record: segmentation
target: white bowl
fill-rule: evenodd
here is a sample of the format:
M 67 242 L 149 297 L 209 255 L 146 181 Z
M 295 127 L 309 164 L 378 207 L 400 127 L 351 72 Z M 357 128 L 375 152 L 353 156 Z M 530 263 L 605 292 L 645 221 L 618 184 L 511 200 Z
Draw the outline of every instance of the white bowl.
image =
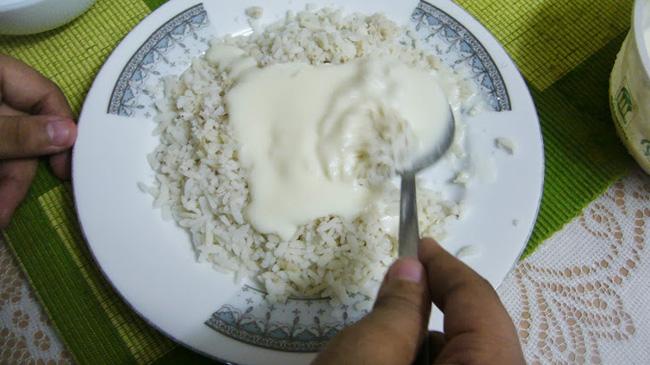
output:
M 33 34 L 53 29 L 69 22 L 88 9 L 96 0 L 0 0 L 0 34 L 13 35 Z
M 613 118 L 619 135 L 630 153 L 644 170 L 650 174 L 650 52 L 646 43 L 645 31 L 650 28 L 650 0 L 636 0 L 632 20 L 632 27 L 624 42 L 613 69 L 610 81 L 610 104 Z

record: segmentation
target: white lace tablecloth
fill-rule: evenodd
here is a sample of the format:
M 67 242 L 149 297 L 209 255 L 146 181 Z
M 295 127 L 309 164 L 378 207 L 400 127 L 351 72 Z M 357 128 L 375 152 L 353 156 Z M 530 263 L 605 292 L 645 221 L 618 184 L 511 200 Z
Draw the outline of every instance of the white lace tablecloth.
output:
M 517 327 L 525 354 L 530 364 L 649 364 L 650 358 L 650 251 L 645 248 L 650 238 L 650 177 L 640 172 L 635 172 L 614 185 L 602 196 L 588 206 L 580 216 L 546 242 L 532 255 L 520 263 L 499 288 L 498 292 L 509 311 Z M 0 240 L 0 364 L 64 364 L 72 362 L 70 356 L 57 336 L 6 246 Z

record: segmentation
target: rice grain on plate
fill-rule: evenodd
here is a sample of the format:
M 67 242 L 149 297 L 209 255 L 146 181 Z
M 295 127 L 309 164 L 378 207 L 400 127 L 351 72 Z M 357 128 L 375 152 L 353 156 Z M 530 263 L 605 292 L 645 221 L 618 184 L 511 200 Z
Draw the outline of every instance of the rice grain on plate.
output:
M 248 172 L 240 166 L 237 141 L 224 106 L 224 96 L 234 83 L 228 72 L 212 65 L 204 58 L 198 58 L 179 78 L 169 77 L 159 95 L 156 133 L 160 136 L 160 144 L 148 158 L 156 174 L 156 183 L 149 190 L 155 197 L 155 205 L 189 232 L 200 262 L 210 262 L 217 270 L 234 273 L 239 278 L 251 278 L 267 291 L 269 300 L 283 301 L 290 296 L 331 297 L 336 301 L 347 302 L 353 293 L 373 296 L 386 268 L 395 258 L 399 192 L 394 185 L 388 184 L 382 196 L 354 220 L 346 220 L 336 216 L 321 217 L 299 228 L 291 239 L 283 240 L 274 234 L 260 234 L 246 221 L 245 210 L 249 201 Z M 308 10 L 295 14 L 288 13 L 285 19 L 246 36 L 220 38 L 212 42 L 236 46 L 255 59 L 259 67 L 277 63 L 295 62 L 340 64 L 362 57 L 394 57 L 411 66 L 439 72 L 452 106 L 459 110 L 462 101 L 474 91 L 439 64 L 438 59 L 414 47 L 415 41 L 402 29 L 382 15 L 344 15 L 341 11 L 325 8 L 316 11 Z M 420 227 L 423 234 L 438 237 L 444 234 L 444 222 L 460 215 L 460 208 L 455 202 L 442 200 L 436 192 L 422 190 L 418 192 Z

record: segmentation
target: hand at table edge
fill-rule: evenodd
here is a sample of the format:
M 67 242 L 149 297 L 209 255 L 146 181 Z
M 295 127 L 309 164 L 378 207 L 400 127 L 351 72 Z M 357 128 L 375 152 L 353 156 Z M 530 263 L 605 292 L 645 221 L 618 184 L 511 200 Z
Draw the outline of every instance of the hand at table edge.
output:
M 14 212 L 26 195 L 35 175 L 39 157 L 48 157 L 53 174 L 62 179 L 70 179 L 70 150 L 76 138 L 77 131 L 70 107 L 65 97 L 57 85 L 21 61 L 6 55 L 0 54 L 0 230 L 8 225 Z

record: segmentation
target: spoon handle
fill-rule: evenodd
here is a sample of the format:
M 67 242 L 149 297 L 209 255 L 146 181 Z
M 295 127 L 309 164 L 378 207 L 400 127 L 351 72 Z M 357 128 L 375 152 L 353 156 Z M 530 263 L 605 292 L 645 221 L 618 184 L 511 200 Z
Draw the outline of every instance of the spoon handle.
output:
M 415 174 L 411 172 L 402 173 L 401 180 L 400 215 L 399 230 L 398 253 L 399 257 L 417 257 L 417 251 L 420 239 L 419 234 L 417 210 Z
M 419 234 L 417 210 L 415 174 L 411 172 L 402 174 L 401 179 L 400 216 L 398 251 L 400 257 L 416 257 L 420 239 Z M 418 353 L 413 365 L 430 365 L 429 340 L 427 336 Z

